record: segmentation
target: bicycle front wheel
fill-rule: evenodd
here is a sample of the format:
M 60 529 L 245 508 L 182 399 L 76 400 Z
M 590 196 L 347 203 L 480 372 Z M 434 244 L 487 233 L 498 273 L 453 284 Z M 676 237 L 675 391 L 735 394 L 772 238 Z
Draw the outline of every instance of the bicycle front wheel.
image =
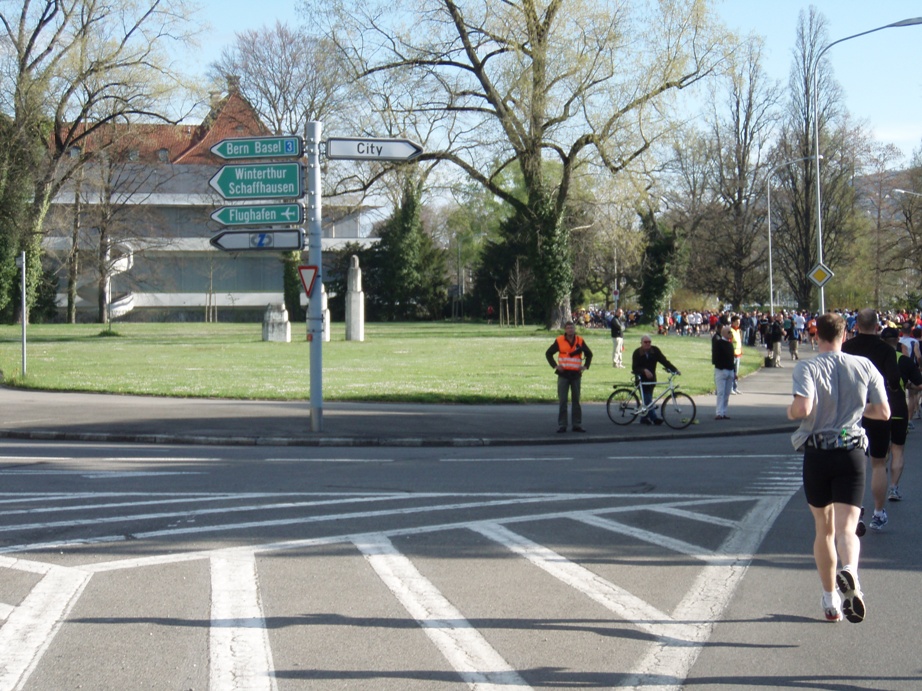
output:
M 614 390 L 607 402 L 606 407 L 608 416 L 615 424 L 622 425 L 630 424 L 637 416 L 641 407 L 638 397 L 632 388 L 620 388 Z
M 684 429 L 693 423 L 696 418 L 696 405 L 693 399 L 689 395 L 682 392 L 673 392 L 666 397 L 661 406 L 661 414 L 664 421 L 668 426 L 674 429 Z

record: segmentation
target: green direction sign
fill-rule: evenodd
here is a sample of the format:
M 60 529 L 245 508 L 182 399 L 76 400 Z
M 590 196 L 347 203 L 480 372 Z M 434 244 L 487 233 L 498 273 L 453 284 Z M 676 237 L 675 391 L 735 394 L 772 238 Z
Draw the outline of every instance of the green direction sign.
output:
M 209 185 L 225 199 L 232 200 L 273 199 L 300 199 L 303 195 L 303 166 L 297 162 L 277 163 L 232 165 L 225 165 L 210 179 Z
M 210 151 L 217 156 L 226 160 L 238 160 L 264 158 L 299 158 L 303 156 L 303 140 L 297 136 L 268 136 L 266 137 L 236 138 L 226 139 L 211 147 Z
M 302 223 L 304 219 L 304 210 L 302 205 L 298 203 L 290 203 L 286 204 L 275 204 L 224 206 L 219 208 L 210 215 L 213 220 L 225 226 L 235 227 L 242 226 L 264 226 L 293 225 Z

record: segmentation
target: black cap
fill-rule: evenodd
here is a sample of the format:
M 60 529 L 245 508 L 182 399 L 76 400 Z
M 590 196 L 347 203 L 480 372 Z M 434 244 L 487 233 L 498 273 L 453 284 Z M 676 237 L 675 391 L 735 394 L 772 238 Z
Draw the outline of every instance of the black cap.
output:
M 891 327 L 887 327 L 882 330 L 881 335 L 881 339 L 899 339 L 901 333 L 895 328 Z

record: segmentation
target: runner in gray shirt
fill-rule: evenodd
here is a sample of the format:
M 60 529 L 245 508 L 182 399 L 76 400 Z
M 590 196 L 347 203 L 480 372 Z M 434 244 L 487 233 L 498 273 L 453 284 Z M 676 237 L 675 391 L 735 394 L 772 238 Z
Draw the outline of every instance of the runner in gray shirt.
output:
M 855 531 L 864 492 L 867 438 L 861 425 L 862 415 L 872 419 L 889 419 L 890 411 L 883 378 L 869 360 L 840 352 L 846 324 L 840 315 L 828 313 L 817 319 L 819 353 L 815 358 L 798 362 L 793 373 L 793 401 L 788 410 L 789 420 L 801 420 L 800 428 L 792 435 L 793 448 L 804 451 L 803 471 L 804 491 L 815 522 L 814 558 L 823 589 L 822 606 L 827 620 L 840 621 L 843 615 L 851 622 L 863 622 L 866 609 L 857 574 L 860 543 Z M 838 559 L 843 567 L 836 573 Z

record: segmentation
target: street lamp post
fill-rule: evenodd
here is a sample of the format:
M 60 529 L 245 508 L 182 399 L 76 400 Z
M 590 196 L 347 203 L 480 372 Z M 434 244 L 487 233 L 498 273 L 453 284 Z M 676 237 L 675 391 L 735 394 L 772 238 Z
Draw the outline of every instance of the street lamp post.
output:
M 828 44 L 819 52 L 813 65 L 813 100 L 816 172 L 817 220 L 817 241 L 818 263 L 823 264 L 822 214 L 821 191 L 820 185 L 819 120 L 817 84 L 817 75 L 821 58 L 830 48 L 837 44 L 859 37 L 885 29 L 909 26 L 922 24 L 922 17 L 916 17 L 902 20 L 839 39 Z M 824 286 L 819 286 L 819 310 L 821 314 L 825 312 Z
M 790 165 L 814 158 L 811 156 L 791 160 L 780 164 L 771 169 L 768 174 L 766 183 L 768 212 L 767 213 L 768 237 L 769 271 L 770 295 L 770 313 L 774 315 L 773 264 L 772 263 L 772 236 L 771 213 L 771 180 L 773 175 L 779 170 Z M 818 158 L 822 159 L 821 154 Z

